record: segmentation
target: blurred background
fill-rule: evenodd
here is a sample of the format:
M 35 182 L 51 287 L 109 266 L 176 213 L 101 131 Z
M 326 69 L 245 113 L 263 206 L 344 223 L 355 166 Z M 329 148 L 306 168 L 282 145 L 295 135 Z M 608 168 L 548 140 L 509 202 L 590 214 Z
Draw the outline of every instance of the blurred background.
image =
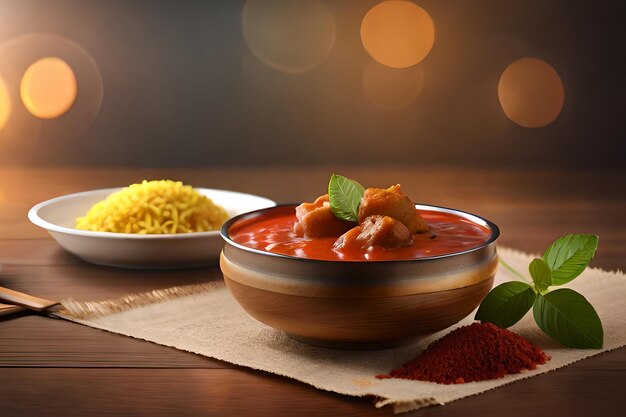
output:
M 623 96 L 626 91 L 624 31 L 626 1 L 511 0 L 441 1 L 306 0 L 134 1 L 86 0 L 0 0 L 0 162 L 5 166 L 22 165 L 186 167 L 195 166 L 371 164 L 593 168 L 623 167 L 626 153 Z

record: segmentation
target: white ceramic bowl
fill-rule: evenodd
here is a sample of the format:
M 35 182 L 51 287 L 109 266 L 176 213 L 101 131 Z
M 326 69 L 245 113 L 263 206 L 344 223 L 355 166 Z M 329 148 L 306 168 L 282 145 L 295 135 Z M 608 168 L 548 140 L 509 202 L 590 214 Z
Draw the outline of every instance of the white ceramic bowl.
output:
M 153 269 L 198 267 L 217 263 L 219 255 L 224 243 L 218 231 L 178 234 L 148 235 L 87 231 L 75 229 L 76 219 L 85 215 L 92 206 L 120 188 L 95 190 L 62 196 L 37 204 L 28 213 L 29 220 L 36 225 L 45 229 L 64 249 L 88 262 L 102 265 L 131 268 L 149 268 Z M 275 206 L 275 202 L 264 197 L 224 190 L 196 188 L 196 190 L 210 198 L 217 204 L 225 208 L 230 217 L 258 209 Z

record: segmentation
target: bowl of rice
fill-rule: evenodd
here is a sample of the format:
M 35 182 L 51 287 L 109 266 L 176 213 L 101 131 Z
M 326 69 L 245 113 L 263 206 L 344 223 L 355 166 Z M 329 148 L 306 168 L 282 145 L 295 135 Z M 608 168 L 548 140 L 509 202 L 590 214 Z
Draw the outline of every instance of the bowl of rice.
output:
M 273 201 L 263 197 L 231 191 L 205 188 L 193 188 L 178 181 L 156 180 L 134 184 L 128 187 L 93 190 L 58 197 L 35 205 L 27 214 L 31 222 L 47 231 L 63 248 L 87 262 L 115 267 L 160 269 L 196 267 L 216 264 L 224 243 L 218 230 L 227 219 L 243 213 L 276 205 Z

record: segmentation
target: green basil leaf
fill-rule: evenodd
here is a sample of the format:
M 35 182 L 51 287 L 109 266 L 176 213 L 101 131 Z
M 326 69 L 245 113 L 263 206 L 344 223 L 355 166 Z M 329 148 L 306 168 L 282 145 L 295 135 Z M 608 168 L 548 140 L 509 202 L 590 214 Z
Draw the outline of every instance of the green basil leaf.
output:
M 547 290 L 550 285 L 552 285 L 552 280 L 551 271 L 548 265 L 541 259 L 536 258 L 530 263 L 529 267 L 529 271 L 535 285 L 538 291 L 543 291 Z
M 511 326 L 518 322 L 530 309 L 533 305 L 536 295 L 532 288 L 528 284 L 517 281 L 512 281 L 501 284 L 492 289 L 489 293 L 483 300 L 474 318 L 484 322 L 490 322 L 502 328 L 506 328 Z
M 586 349 L 587 348 L 603 348 L 603 330 L 601 320 L 592 306 L 582 295 L 573 290 L 564 288 L 553 291 L 545 295 L 539 294 L 533 310 L 535 320 L 540 328 L 552 338 L 567 347 Z
M 548 265 L 552 271 L 552 285 L 562 285 L 572 280 L 582 273 L 593 257 L 597 248 L 599 237 L 595 235 L 573 235 L 575 234 L 562 237 L 553 243 L 543 255 L 543 259 Z
M 329 183 L 328 191 L 331 209 L 335 216 L 341 220 L 356 222 L 358 221 L 358 210 L 361 199 L 364 194 L 364 187 L 355 181 L 339 175 L 332 174 Z

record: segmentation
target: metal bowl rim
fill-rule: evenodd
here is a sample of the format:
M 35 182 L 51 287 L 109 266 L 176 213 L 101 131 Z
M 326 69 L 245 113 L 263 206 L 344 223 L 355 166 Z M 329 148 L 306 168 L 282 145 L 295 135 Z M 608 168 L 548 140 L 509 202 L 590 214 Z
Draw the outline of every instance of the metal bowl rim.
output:
M 257 216 L 263 212 L 280 208 L 291 206 L 295 208 L 298 204 L 294 203 L 283 203 L 275 206 L 256 210 L 238 215 L 226 221 L 222 226 L 220 230 L 221 236 L 227 244 L 246 252 L 259 255 L 274 257 L 278 259 L 286 259 L 294 262 L 311 263 L 344 264 L 378 264 L 393 263 L 424 262 L 455 257 L 466 254 L 478 251 L 487 247 L 496 241 L 500 234 L 500 229 L 496 224 L 485 218 L 465 211 L 441 206 L 422 204 L 415 204 L 416 208 L 420 209 L 443 212 L 457 215 L 480 225 L 486 226 L 491 230 L 491 234 L 485 242 L 476 247 L 462 251 L 434 256 L 410 259 L 378 260 L 351 261 L 341 260 L 329 260 L 306 258 L 291 256 L 262 250 L 249 247 L 236 242 L 229 237 L 229 228 L 236 222 L 242 219 Z

